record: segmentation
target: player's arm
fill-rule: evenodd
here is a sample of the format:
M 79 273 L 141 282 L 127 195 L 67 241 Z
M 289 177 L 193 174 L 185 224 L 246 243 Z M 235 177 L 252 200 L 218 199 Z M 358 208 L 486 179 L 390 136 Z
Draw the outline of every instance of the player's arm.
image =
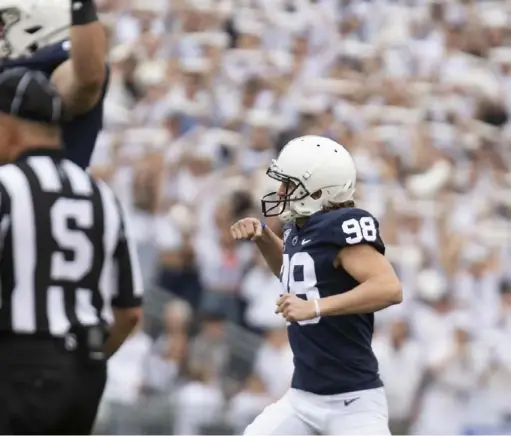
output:
M 56 69 L 52 76 L 52 81 L 70 112 L 75 115 L 89 111 L 100 100 L 106 78 L 106 64 L 107 42 L 105 29 L 98 19 L 93 0 L 71 0 L 71 15 L 72 23 L 70 31 L 70 58 Z
M 330 242 L 338 246 L 339 250 L 333 261 L 334 267 L 343 269 L 359 283 L 355 288 L 345 293 L 310 301 L 305 301 L 292 294 L 287 293 L 280 297 L 277 303 L 276 313 L 282 313 L 288 322 L 305 320 L 320 316 L 328 316 L 371 313 L 401 302 L 402 298 L 401 284 L 388 260 L 384 256 L 384 245 L 379 235 L 379 229 L 377 221 L 365 211 L 357 210 L 339 222 L 332 222 L 330 226 Z
M 283 259 L 283 241 L 266 225 L 261 232 L 261 236 L 254 240 L 259 250 L 263 256 L 268 266 L 274 275 L 278 277 L 280 275 Z
M 118 207 L 121 212 L 121 223 L 118 242 L 114 255 L 114 259 L 117 272 L 117 284 L 116 288 L 117 292 L 113 297 L 112 304 L 114 315 L 114 323 L 111 328 L 109 338 L 105 346 L 105 353 L 109 357 L 115 353 L 131 333 L 137 324 L 141 321 L 142 315 L 142 304 L 143 284 L 142 277 L 134 240 L 128 231 L 126 224 L 126 218 L 124 213 L 118 204 Z
M 263 256 L 268 266 L 275 276 L 279 277 L 283 259 L 283 242 L 267 225 L 263 225 L 260 220 L 253 218 L 245 218 L 232 225 L 230 230 L 233 238 L 237 240 L 250 240 L 256 243 L 259 250 Z
M 371 245 L 367 244 L 361 244 L 343 248 L 338 254 L 335 262 L 360 283 L 352 290 L 345 293 L 324 298 L 319 300 L 319 312 L 324 316 L 370 313 L 381 310 L 392 305 L 402 303 L 402 289 L 401 284 L 392 266 L 386 258 Z

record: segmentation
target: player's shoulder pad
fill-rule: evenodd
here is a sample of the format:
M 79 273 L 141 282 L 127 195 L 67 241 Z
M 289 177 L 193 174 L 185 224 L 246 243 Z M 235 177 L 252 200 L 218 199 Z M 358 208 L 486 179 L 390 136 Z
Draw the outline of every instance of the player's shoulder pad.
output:
M 51 75 L 56 68 L 69 59 L 70 51 L 70 41 L 65 40 L 60 42 L 46 46 L 32 54 L 31 56 L 10 61 L 5 64 L 6 68 L 22 67 L 43 72 L 44 74 Z
M 374 216 L 365 210 L 357 208 L 343 208 L 326 212 L 324 224 L 328 227 L 328 233 L 331 239 L 330 240 L 341 248 L 348 246 L 363 244 L 368 244 L 377 249 L 380 253 L 384 254 L 385 247 L 380 235 L 379 222 Z

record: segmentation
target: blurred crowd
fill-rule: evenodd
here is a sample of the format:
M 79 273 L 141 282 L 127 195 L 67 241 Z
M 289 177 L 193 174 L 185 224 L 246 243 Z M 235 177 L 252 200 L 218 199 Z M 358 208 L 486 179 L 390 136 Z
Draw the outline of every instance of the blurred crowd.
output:
M 281 396 L 288 386 L 293 366 L 284 323 L 273 311 L 281 286 L 250 243 L 234 243 L 227 230 L 234 221 L 245 216 L 260 216 L 259 198 L 275 186 L 264 171 L 288 139 L 307 134 L 325 135 L 341 143 L 353 154 L 359 172 L 356 203 L 378 217 L 389 256 L 404 284 L 404 304 L 377 314 L 374 345 L 388 396 L 392 431 L 396 434 L 481 434 L 511 432 L 511 136 L 511 1 L 501 0 L 96 0 L 111 41 L 111 75 L 103 129 L 93 161 L 92 173 L 110 183 L 126 204 L 133 220 L 146 286 L 146 321 L 110 362 L 109 379 L 98 423 L 98 432 L 114 434 L 238 434 L 265 406 Z M 268 224 L 279 233 L 279 220 L 268 220 Z

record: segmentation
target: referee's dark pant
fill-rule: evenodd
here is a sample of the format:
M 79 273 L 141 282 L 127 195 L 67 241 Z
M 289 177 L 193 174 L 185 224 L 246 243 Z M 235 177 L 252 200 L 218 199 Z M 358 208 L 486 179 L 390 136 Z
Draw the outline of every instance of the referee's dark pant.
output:
M 4 334 L 0 334 L 0 434 L 20 435 L 45 434 L 62 435 L 82 435 L 91 433 L 98 407 L 106 383 L 106 363 L 86 364 L 76 353 L 67 351 L 59 339 Z

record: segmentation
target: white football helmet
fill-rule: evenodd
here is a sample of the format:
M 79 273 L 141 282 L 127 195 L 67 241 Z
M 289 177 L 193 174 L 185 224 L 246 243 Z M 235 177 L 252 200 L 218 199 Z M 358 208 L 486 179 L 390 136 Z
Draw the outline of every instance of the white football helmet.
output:
M 288 222 L 300 217 L 308 217 L 321 210 L 328 205 L 341 203 L 352 200 L 355 191 L 356 173 L 354 162 L 350 154 L 343 146 L 328 138 L 317 136 L 304 136 L 292 140 L 283 149 L 277 159 L 273 161 L 267 172 L 268 176 L 286 185 L 285 196 L 277 191 L 269 193 L 261 198 L 263 216 L 280 216 L 282 220 Z M 316 198 L 311 196 L 319 191 L 322 193 Z
M 15 59 L 30 55 L 36 51 L 48 45 L 62 41 L 69 37 L 69 31 L 71 23 L 70 0 L 0 0 L 0 59 Z

